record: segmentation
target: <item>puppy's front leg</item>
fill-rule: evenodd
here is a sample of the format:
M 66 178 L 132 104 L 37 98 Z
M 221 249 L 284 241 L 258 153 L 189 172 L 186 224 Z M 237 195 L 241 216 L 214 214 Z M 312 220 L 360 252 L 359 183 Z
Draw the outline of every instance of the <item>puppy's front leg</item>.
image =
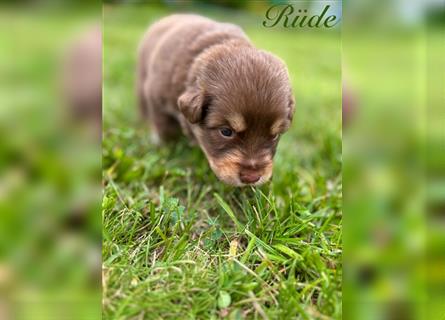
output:
M 149 119 L 151 126 L 151 139 L 153 144 L 158 145 L 162 144 L 164 142 L 170 142 L 175 140 L 181 135 L 181 131 L 180 126 L 176 118 L 172 115 L 162 111 L 162 109 L 156 106 L 156 104 L 151 102 L 148 100 Z
M 198 144 L 198 143 L 194 134 L 193 133 L 187 120 L 184 116 L 180 115 L 178 120 L 182 129 L 182 133 L 188 138 L 189 144 L 193 146 L 197 146 Z

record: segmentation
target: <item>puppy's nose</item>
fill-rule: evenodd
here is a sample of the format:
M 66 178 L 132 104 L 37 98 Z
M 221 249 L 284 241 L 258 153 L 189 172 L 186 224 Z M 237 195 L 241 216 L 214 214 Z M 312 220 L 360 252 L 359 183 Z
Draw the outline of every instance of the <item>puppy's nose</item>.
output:
M 240 178 L 241 182 L 248 184 L 252 184 L 258 181 L 261 177 L 262 176 L 257 173 L 252 171 L 242 171 L 240 174 Z

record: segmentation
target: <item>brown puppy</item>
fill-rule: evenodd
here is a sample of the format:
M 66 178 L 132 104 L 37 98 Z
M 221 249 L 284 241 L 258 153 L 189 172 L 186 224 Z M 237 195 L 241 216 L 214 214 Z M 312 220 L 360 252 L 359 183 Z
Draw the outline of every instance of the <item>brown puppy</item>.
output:
M 237 186 L 250 185 L 259 185 L 269 180 L 272 174 L 273 158 L 279 138 L 290 126 L 294 110 L 294 104 L 286 66 L 281 60 L 269 53 L 256 49 L 241 29 L 235 25 L 217 22 L 197 15 L 180 14 L 167 17 L 152 25 L 144 37 L 139 49 L 137 91 L 142 114 L 149 117 L 155 142 L 164 141 L 173 138 L 181 131 L 199 144 L 205 154 L 212 169 L 219 179 L 226 183 Z

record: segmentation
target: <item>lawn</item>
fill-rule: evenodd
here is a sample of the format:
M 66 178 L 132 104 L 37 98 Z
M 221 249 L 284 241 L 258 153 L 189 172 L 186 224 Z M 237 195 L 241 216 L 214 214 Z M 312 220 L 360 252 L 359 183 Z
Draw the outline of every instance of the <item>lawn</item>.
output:
M 225 186 L 214 177 L 200 149 L 189 145 L 185 139 L 171 145 L 156 147 L 150 143 L 148 126 L 139 122 L 134 89 L 136 50 L 139 40 L 150 23 L 169 13 L 169 9 L 140 6 L 104 6 L 104 64 L 103 199 L 103 309 L 104 319 L 328 319 L 341 319 L 342 249 L 341 101 L 341 45 L 339 31 L 319 32 L 295 30 L 266 29 L 261 26 L 261 17 L 241 12 L 203 9 L 206 15 L 241 25 L 257 47 L 273 52 L 287 62 L 296 100 L 296 111 L 292 128 L 281 139 L 275 160 L 273 181 L 259 188 L 236 188 Z

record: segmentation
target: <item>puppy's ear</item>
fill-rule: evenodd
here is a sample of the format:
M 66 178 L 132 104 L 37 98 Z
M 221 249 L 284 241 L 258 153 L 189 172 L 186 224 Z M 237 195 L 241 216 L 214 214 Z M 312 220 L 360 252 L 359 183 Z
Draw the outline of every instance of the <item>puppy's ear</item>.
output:
M 179 97 L 177 102 L 179 109 L 189 122 L 193 124 L 199 122 L 202 118 L 203 112 L 203 108 L 205 97 L 201 89 L 194 87 L 193 88 L 189 88 Z

